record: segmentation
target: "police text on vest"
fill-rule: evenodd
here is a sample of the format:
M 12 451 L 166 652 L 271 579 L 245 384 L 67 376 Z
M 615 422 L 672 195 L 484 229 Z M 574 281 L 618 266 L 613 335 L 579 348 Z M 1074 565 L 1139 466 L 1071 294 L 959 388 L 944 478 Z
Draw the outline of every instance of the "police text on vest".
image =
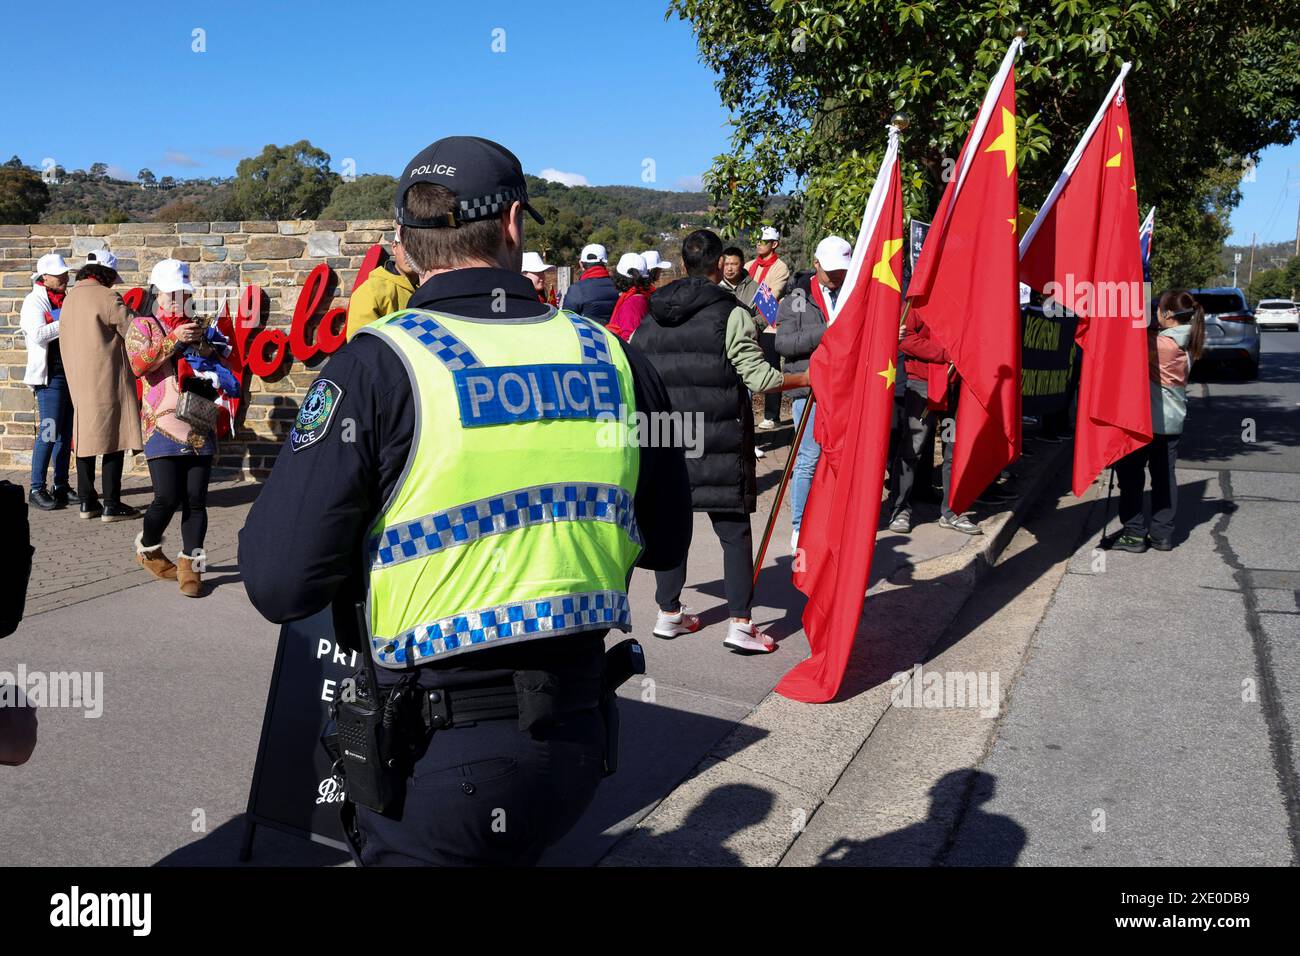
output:
M 608 418 L 617 414 L 623 401 L 617 367 L 611 364 L 563 364 L 465 368 L 453 373 L 456 387 L 462 426 L 469 427 L 551 419 L 589 419 Z

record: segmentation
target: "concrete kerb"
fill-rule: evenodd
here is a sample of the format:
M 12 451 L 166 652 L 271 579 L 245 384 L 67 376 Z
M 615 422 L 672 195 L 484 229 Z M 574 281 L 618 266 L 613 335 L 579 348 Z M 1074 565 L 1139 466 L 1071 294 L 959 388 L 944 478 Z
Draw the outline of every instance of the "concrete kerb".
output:
M 875 672 L 863 691 L 816 707 L 797 703 L 771 692 L 669 793 L 613 845 L 598 865 L 778 865 L 890 707 L 891 684 Z M 1010 508 L 983 521 L 984 536 L 973 538 L 957 551 L 903 567 L 871 589 L 872 598 L 884 602 L 915 600 L 911 592 L 930 605 L 924 642 L 902 649 L 902 654 L 929 652 L 985 574 L 989 572 L 1073 449 L 1071 443 L 1061 443 L 1042 453 L 1042 461 L 1025 475 L 1021 492 Z M 860 659 L 861 640 L 849 669 L 872 669 Z M 936 591 L 942 591 L 941 607 L 934 607 Z M 897 635 L 884 634 L 881 641 L 897 640 Z

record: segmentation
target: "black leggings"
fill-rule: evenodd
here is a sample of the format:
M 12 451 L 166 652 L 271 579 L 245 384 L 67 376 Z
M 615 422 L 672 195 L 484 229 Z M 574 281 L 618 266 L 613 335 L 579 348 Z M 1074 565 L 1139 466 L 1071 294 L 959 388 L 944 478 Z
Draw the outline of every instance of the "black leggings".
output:
M 150 459 L 148 464 L 153 484 L 154 498 L 144 515 L 142 545 L 147 549 L 159 544 L 166 529 L 179 506 L 182 514 L 181 527 L 183 548 L 186 554 L 193 556 L 203 545 L 207 524 L 206 500 L 213 462 L 212 455 L 194 455 L 190 456 L 169 456 Z
M 753 596 L 753 548 L 750 516 L 746 513 L 708 512 L 709 517 L 723 550 L 724 588 L 731 617 L 750 618 Z M 661 610 L 671 613 L 679 609 L 681 592 L 685 584 L 687 573 L 687 558 L 683 558 L 679 567 L 666 571 L 656 571 L 656 600 Z
M 120 503 L 121 483 L 124 466 L 124 450 L 102 455 L 101 471 L 103 482 L 103 500 L 109 503 Z M 83 457 L 78 456 L 76 462 L 78 481 L 78 492 L 81 497 L 90 500 L 97 498 L 95 487 L 95 456 L 91 455 Z

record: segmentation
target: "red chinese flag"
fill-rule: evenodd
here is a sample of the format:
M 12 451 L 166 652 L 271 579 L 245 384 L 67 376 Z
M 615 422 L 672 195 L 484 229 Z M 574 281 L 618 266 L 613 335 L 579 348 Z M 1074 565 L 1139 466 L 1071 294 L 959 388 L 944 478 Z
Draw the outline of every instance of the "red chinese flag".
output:
M 962 513 L 1021 452 L 1021 335 L 1017 257 L 1017 189 L 1014 57 L 1020 44 L 1013 43 L 988 93 L 965 144 L 923 246 L 907 293 L 913 310 L 951 357 L 961 384 L 956 423 L 949 503 L 954 512 Z M 943 396 L 929 395 L 932 404 Z
M 1025 283 L 1051 297 L 1079 316 L 1075 339 L 1083 353 L 1075 439 L 1073 492 L 1081 496 L 1101 470 L 1152 439 L 1148 358 L 1138 206 L 1130 128 L 1121 75 L 1094 122 L 1026 236 L 1021 253 L 1021 277 Z
M 775 689 L 789 699 L 812 703 L 830 701 L 839 689 L 861 617 L 875 543 L 893 409 L 901 293 L 903 217 L 896 134 L 892 138 L 865 213 L 852 263 L 839 296 L 833 320 L 811 358 L 809 371 L 816 402 L 815 435 L 822 449 L 803 519 L 794 584 L 809 597 L 802 617 L 812 655 L 789 672 Z

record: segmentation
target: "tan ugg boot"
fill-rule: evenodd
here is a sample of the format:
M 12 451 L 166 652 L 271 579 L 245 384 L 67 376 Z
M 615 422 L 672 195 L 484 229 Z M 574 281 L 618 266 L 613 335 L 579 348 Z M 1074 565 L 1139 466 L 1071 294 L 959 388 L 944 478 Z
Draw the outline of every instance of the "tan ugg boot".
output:
M 196 563 L 200 561 L 203 552 L 191 556 L 182 551 L 178 554 L 177 565 L 177 575 L 180 591 L 188 597 L 200 597 L 202 592 L 200 572 L 195 569 Z
M 176 566 L 165 556 L 162 550 L 162 541 L 147 550 L 142 543 L 143 531 L 135 537 L 137 562 L 154 576 L 160 579 L 175 580 L 177 576 Z

